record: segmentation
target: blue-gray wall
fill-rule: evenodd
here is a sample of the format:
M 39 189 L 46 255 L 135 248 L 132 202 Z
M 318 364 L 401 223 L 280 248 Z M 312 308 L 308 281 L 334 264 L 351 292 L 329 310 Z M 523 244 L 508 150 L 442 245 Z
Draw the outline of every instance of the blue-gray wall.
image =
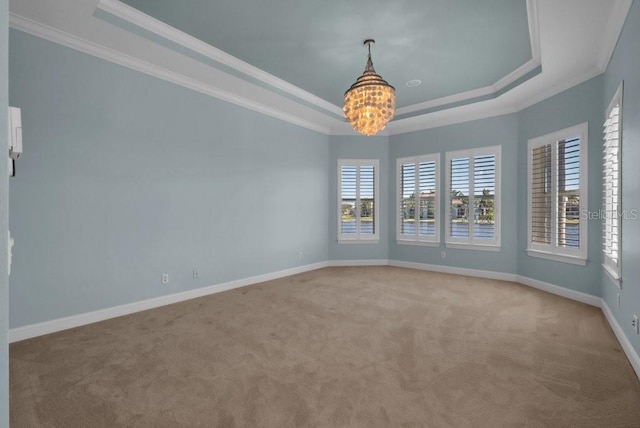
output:
M 527 240 L 527 145 L 529 139 L 567 128 L 588 121 L 588 210 L 596 212 L 602 207 L 602 76 L 598 76 L 528 108 L 518 113 L 519 129 L 519 148 L 518 165 L 520 166 L 517 178 L 519 186 L 518 204 L 519 220 L 517 231 L 519 237 L 518 262 L 518 274 L 600 297 L 600 277 L 602 258 L 601 244 L 602 222 L 598 220 L 591 220 L 588 224 L 588 259 L 586 267 L 532 257 L 526 254 Z
M 329 228 L 328 232 L 329 246 L 329 260 L 388 260 L 388 250 L 390 227 L 388 209 L 389 185 L 390 181 L 389 160 L 389 139 L 384 136 L 369 137 L 353 136 L 331 136 L 330 141 L 329 172 Z M 378 243 L 358 243 L 338 244 L 337 239 L 338 221 L 337 208 L 337 159 L 379 159 L 379 183 L 380 187 L 379 216 L 378 223 L 380 227 L 380 239 Z
M 534 258 L 527 255 L 527 140 L 581 123 L 589 122 L 589 211 L 601 209 L 601 139 L 605 108 L 621 80 L 625 80 L 623 139 L 623 209 L 640 209 L 640 170 L 634 165 L 640 154 L 640 8 L 635 1 L 607 72 L 515 114 L 388 137 L 324 136 L 144 75 L 16 31 L 10 32 L 10 102 L 23 109 L 25 153 L 18 164 L 18 177 L 11 180 L 11 230 L 16 239 L 10 301 L 10 322 L 4 309 L 0 315 L 0 416 L 8 403 L 6 326 L 17 327 L 232 280 L 327 260 L 398 260 L 519 274 L 597 296 L 603 296 L 638 352 L 640 341 L 629 328 L 631 314 L 640 314 L 640 239 L 640 219 L 623 223 L 623 288 L 619 291 L 601 271 L 601 220 L 590 220 L 588 264 L 584 267 Z M 440 152 L 441 156 L 441 182 L 445 184 L 444 152 L 493 145 L 502 145 L 501 252 L 454 249 L 434 248 L 396 244 L 396 158 Z M 380 241 L 376 244 L 337 244 L 337 160 L 343 158 L 380 160 Z M 7 307 L 7 277 L 0 262 L 0 309 Z M 0 94 L 6 105 L 6 52 L 0 64 Z M 0 198 L 7 200 L 6 162 L 0 159 Z M 3 2 L 0 42 L 6 51 L 6 0 Z M 6 229 L 7 203 L 0 208 L 0 234 Z M 6 120 L 0 115 L 0 136 L 6 136 Z M 170 274 L 170 285 L 160 285 L 161 273 Z M 4 259 L 7 244 L 0 238 L 0 260 Z M 621 309 L 616 307 L 616 293 L 623 295 Z M 192 269 L 198 269 L 201 278 L 193 280 Z
M 602 295 L 611 310 L 637 352 L 640 353 L 640 336 L 634 334 L 631 325 L 632 314 L 640 315 L 640 218 L 633 219 L 632 213 L 640 214 L 640 168 L 638 164 L 640 156 L 640 3 L 636 0 L 632 5 L 620 38 L 609 65 L 604 75 L 604 92 L 601 118 L 603 122 L 606 109 L 621 82 L 624 81 L 623 105 L 622 164 L 622 209 L 627 211 L 629 215 L 622 225 L 622 288 L 618 289 L 606 274 L 602 273 Z M 621 294 L 621 306 L 617 308 L 617 293 Z
M 219 283 L 328 260 L 328 137 L 145 75 L 11 29 L 10 38 L 10 103 L 22 108 L 25 152 L 18 165 L 18 176 L 11 181 L 11 230 L 16 239 L 10 298 L 10 327 L 17 327 Z M 160 276 L 168 272 L 171 283 L 162 286 Z M 199 279 L 192 278 L 192 269 L 199 270 Z
M 517 208 L 513 201 L 517 200 L 519 190 L 517 185 L 518 123 L 516 114 L 507 115 L 394 136 L 390 137 L 390 158 L 389 167 L 391 171 L 390 200 L 389 210 L 391 235 L 389 249 L 390 259 L 404 261 L 451 266 L 499 272 L 516 273 L 517 268 L 516 261 L 517 236 L 516 232 L 518 215 Z M 491 146 L 501 145 L 501 248 L 499 252 L 464 249 L 445 248 L 444 243 L 437 247 L 432 247 L 397 244 L 395 224 L 397 217 L 396 158 L 426 154 L 440 153 L 441 213 L 440 220 L 441 242 L 444 242 L 445 218 L 447 210 L 443 209 L 445 202 L 445 152 Z M 446 259 L 441 257 L 441 251 L 446 251 Z
M 9 285 L 5 260 L 7 260 L 7 242 L 6 238 L 8 227 L 8 183 L 9 183 L 7 166 L 8 150 L 0 150 L 0 427 L 8 427 L 9 421 L 8 340 L 9 316 Z M 8 77 L 8 0 L 0 0 L 0 148 L 7 148 L 7 137 Z

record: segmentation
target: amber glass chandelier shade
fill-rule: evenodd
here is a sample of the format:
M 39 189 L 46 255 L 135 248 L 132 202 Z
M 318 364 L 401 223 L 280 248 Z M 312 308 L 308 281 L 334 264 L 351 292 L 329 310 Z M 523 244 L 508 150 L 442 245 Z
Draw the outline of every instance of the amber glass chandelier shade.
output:
M 370 45 L 374 40 L 365 40 L 365 44 L 369 49 L 368 59 L 365 71 L 345 93 L 343 111 L 346 118 L 357 132 L 367 136 L 371 136 L 384 129 L 388 122 L 393 118 L 395 110 L 395 89 L 376 73 L 371 58 Z

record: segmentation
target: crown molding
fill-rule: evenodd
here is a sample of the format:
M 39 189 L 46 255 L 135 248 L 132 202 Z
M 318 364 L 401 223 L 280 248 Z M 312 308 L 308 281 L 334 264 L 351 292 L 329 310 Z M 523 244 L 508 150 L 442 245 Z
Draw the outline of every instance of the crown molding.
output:
M 531 47 L 532 60 L 541 61 L 540 32 L 538 8 L 538 0 L 527 0 L 526 4 L 529 30 L 529 34 Z
M 83 35 L 70 34 L 73 30 L 72 22 L 63 27 L 65 31 L 12 12 L 9 21 L 11 27 L 18 30 L 181 86 L 326 135 L 357 135 L 346 122 L 337 119 L 333 113 L 342 115 L 339 108 L 304 91 L 185 34 L 184 44 L 194 43 L 198 53 L 204 55 L 200 50 L 208 52 L 207 57 L 240 71 L 257 79 L 311 104 L 326 103 L 311 117 L 304 117 L 296 111 L 296 101 L 262 86 L 255 86 L 268 91 L 283 102 L 255 101 L 245 87 L 233 87 L 200 81 L 151 62 L 138 59 L 134 54 L 125 54 L 105 42 L 95 42 Z M 541 29 L 538 14 L 539 0 L 527 0 L 527 9 L 532 55 L 532 60 L 498 81 L 488 89 L 482 88 L 464 93 L 468 97 L 483 97 L 499 86 L 506 85 L 498 96 L 486 100 L 446 107 L 436 111 L 419 113 L 415 116 L 393 120 L 380 135 L 392 135 L 406 133 L 517 112 L 596 76 L 604 71 L 615 47 L 631 4 L 633 0 L 619 0 L 612 3 L 612 15 L 608 17 L 601 46 L 595 47 L 598 56 L 593 58 L 592 67 L 582 73 L 570 75 L 552 82 L 552 87 L 533 84 L 540 78 L 544 79 L 545 71 L 521 85 L 510 88 L 508 82 L 530 68 L 535 60 L 541 59 L 540 34 Z M 129 21 L 132 16 L 139 17 L 140 12 L 116 0 L 99 0 L 99 6 L 104 12 Z M 142 14 L 150 20 L 153 32 L 162 38 L 167 25 Z M 439 99 L 446 104 L 456 103 L 460 94 Z M 257 85 L 244 79 L 235 77 L 244 85 Z M 395 115 L 403 114 L 403 108 L 399 108 Z M 171 35 L 179 31 L 169 27 Z M 116 26 L 111 26 L 115 32 L 122 29 Z M 433 99 L 428 106 L 437 107 Z M 89 14 L 96 10 L 94 5 Z
M 258 80 L 272 87 L 276 88 L 329 112 L 341 117 L 343 109 L 331 103 L 231 55 L 215 47 L 146 14 L 118 0 L 99 0 L 97 8 L 159 37 L 233 69 L 245 75 Z M 527 12 L 532 58 L 528 61 L 493 84 L 488 86 L 396 109 L 397 116 L 466 101 L 472 102 L 476 98 L 496 94 L 534 70 L 541 65 L 540 50 L 539 27 L 537 11 L 537 0 L 527 0 Z
M 539 92 L 535 96 L 527 98 L 521 103 L 509 105 L 502 105 L 492 100 L 467 105 L 451 109 L 390 122 L 387 128 L 390 135 L 396 135 L 466 122 L 508 114 L 516 113 L 562 92 L 603 73 L 598 68 L 594 67 L 581 74 L 576 75 L 562 81 L 545 91 Z
M 511 106 L 504 106 L 494 101 L 496 100 L 491 100 L 467 105 L 451 109 L 438 111 L 433 113 L 401 119 L 396 121 L 390 122 L 387 127 L 389 135 L 397 135 L 466 122 L 514 113 L 519 111 Z
M 15 14 L 10 12 L 9 24 L 11 28 L 27 33 L 32 35 L 108 61 L 181 86 L 252 110 L 323 134 L 330 134 L 330 129 L 313 122 L 302 119 L 293 115 L 241 96 L 201 82 L 150 63 L 146 62 L 59 30 L 36 21 Z
M 441 106 L 460 102 L 471 99 L 493 94 L 492 86 L 487 86 L 485 87 L 471 90 L 435 99 L 399 108 L 396 109 L 396 115 L 399 116 L 407 114 L 430 109 Z
M 612 11 L 606 26 L 605 29 L 605 33 L 597 63 L 601 73 L 605 71 L 613 54 L 630 8 L 634 0 L 620 0 L 612 4 Z
M 559 81 L 552 87 L 544 91 L 538 93 L 534 96 L 527 98 L 513 107 L 514 111 L 518 112 L 571 88 L 589 80 L 603 73 L 604 72 L 595 66 L 580 74 L 571 76 L 564 80 Z
M 540 32 L 538 14 L 538 0 L 527 0 L 526 5 L 532 58 L 491 85 L 427 101 L 396 109 L 396 115 L 402 115 L 416 112 L 450 104 L 462 102 L 485 96 L 498 94 L 503 89 L 517 81 L 536 69 L 541 65 Z
M 224 65 L 228 66 L 242 73 L 283 91 L 341 117 L 343 113 L 341 108 L 325 100 L 279 78 L 237 58 L 215 47 L 150 16 L 118 0 L 99 0 L 97 8 L 163 38 Z
M 396 115 L 400 116 L 411 113 L 417 112 L 451 104 L 467 101 L 471 104 L 473 99 L 491 95 L 497 96 L 499 92 L 534 70 L 542 64 L 539 58 L 530 60 L 492 85 L 428 101 L 396 109 Z

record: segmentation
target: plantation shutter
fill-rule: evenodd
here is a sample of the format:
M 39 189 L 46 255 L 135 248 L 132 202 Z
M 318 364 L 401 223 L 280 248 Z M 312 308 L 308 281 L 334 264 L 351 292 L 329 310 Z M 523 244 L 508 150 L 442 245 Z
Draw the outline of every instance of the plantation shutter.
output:
M 556 224 L 557 230 L 557 245 L 560 247 L 579 248 L 580 246 L 580 192 L 580 142 L 579 138 L 557 141 L 557 163 L 558 167 L 557 186 L 557 220 Z
M 421 237 L 436 237 L 435 215 L 437 202 L 436 197 L 436 166 L 434 161 L 419 162 L 419 177 L 417 197 L 419 201 L 418 226 L 418 235 Z
M 551 144 L 546 144 L 533 149 L 532 157 L 531 198 L 532 196 L 531 217 L 531 242 L 539 244 L 547 245 L 551 244 L 552 199 L 552 148 Z
M 357 213 L 356 209 L 357 195 L 357 166 L 351 165 L 342 165 L 340 170 L 341 184 L 341 212 L 340 233 L 343 235 L 357 235 Z
M 446 241 L 447 246 L 463 248 L 467 246 L 476 246 L 480 249 L 492 251 L 499 251 L 500 243 L 500 166 L 501 146 L 494 146 L 449 152 L 445 154 L 447 169 L 446 173 L 447 183 L 446 197 L 448 214 L 445 220 L 446 228 Z
M 378 169 L 379 163 L 377 159 L 354 160 L 346 159 L 338 159 L 338 241 L 356 241 L 365 240 L 371 242 L 378 242 L 378 211 L 377 202 L 378 190 Z
M 435 242 L 438 238 L 437 211 L 438 205 L 437 174 L 438 166 L 437 155 L 423 155 L 425 156 L 398 159 L 397 163 L 399 184 L 398 188 L 399 192 L 398 231 L 398 240 L 405 241 Z
M 603 225 L 603 249 L 605 257 L 605 266 L 608 266 L 617 272 L 619 267 L 620 225 L 620 164 L 619 160 L 620 142 L 620 106 L 617 102 L 611 109 L 607 119 L 604 124 L 604 135 L 603 202 L 605 217 Z
M 563 130 L 532 139 L 528 141 L 528 234 L 527 255 L 585 266 L 587 259 L 587 217 L 583 211 L 587 206 L 587 155 L 588 125 L 586 122 Z
M 415 199 L 416 177 L 416 168 L 415 163 L 407 163 L 401 165 L 401 194 L 402 192 L 400 203 L 400 234 L 407 236 L 414 236 L 416 232 L 415 223 Z
M 495 239 L 495 219 L 494 217 L 495 205 L 496 159 L 495 155 L 490 155 L 482 155 L 474 157 L 474 163 L 473 180 L 474 190 L 473 194 L 474 218 L 473 234 L 476 239 Z
M 470 161 L 468 157 L 462 158 L 455 158 L 451 160 L 450 173 L 450 231 L 451 238 L 469 238 L 469 205 L 470 169 Z
M 359 219 L 360 235 L 374 235 L 376 230 L 375 205 L 375 181 L 374 177 L 375 171 L 373 165 L 361 165 L 359 172 L 359 193 L 360 197 L 359 212 Z

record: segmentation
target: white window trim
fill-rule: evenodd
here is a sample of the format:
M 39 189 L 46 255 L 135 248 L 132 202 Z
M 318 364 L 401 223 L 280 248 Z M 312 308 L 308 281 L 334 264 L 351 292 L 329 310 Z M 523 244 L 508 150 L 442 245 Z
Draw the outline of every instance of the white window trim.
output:
M 448 248 L 455 248 L 475 250 L 496 251 L 500 251 L 501 239 L 501 145 L 491 146 L 472 149 L 448 152 L 445 153 L 445 206 L 447 210 L 445 217 L 445 246 Z M 451 159 L 456 158 L 469 157 L 470 176 L 469 191 L 469 206 L 472 206 L 473 197 L 472 190 L 473 186 L 474 156 L 491 155 L 495 156 L 496 161 L 495 174 L 495 189 L 494 208 L 495 236 L 493 240 L 479 240 L 473 238 L 473 222 L 469 221 L 469 236 L 467 239 L 451 237 L 451 219 L 449 213 L 451 202 Z
M 622 209 L 622 160 L 621 153 L 622 149 L 623 117 L 623 90 L 624 82 L 622 82 L 618 88 L 607 109 L 605 115 L 605 121 L 609 119 L 609 116 L 613 108 L 617 105 L 619 109 L 618 114 L 618 184 L 617 182 L 619 192 L 618 199 L 618 210 Z M 622 220 L 621 215 L 617 215 L 618 229 L 618 264 L 614 262 L 604 253 L 602 266 L 609 277 L 619 289 L 622 287 L 622 272 L 621 268 L 622 254 Z M 605 208 L 605 215 L 611 215 L 606 212 L 606 206 L 602 206 Z
M 337 166 L 337 239 L 339 244 L 375 244 L 379 243 L 380 231 L 380 225 L 379 208 L 380 204 L 379 191 L 379 159 L 338 159 Z M 341 230 L 342 200 L 341 171 L 342 166 L 353 166 L 357 167 L 357 180 L 356 205 L 356 211 L 357 233 L 353 235 L 342 235 Z M 374 166 L 374 233 L 361 235 L 359 226 L 360 222 L 360 195 L 359 186 L 360 166 Z
M 535 249 L 527 249 L 526 251 L 529 256 L 548 260 L 557 261 L 565 263 L 578 265 L 582 266 L 586 266 L 587 261 L 586 258 L 555 253 L 548 251 L 539 250 Z
M 439 246 L 440 240 L 440 203 L 441 199 L 440 186 L 440 153 L 431 154 L 400 158 L 396 159 L 396 241 L 398 244 L 423 246 Z M 435 237 L 421 237 L 419 234 L 419 228 L 416 226 L 416 232 L 414 236 L 405 235 L 401 234 L 401 226 L 402 214 L 399 201 L 402 196 L 402 164 L 414 163 L 416 167 L 416 182 L 415 186 L 416 190 L 419 186 L 419 164 L 425 162 L 435 162 L 435 193 L 436 207 L 434 215 L 435 219 Z M 415 199 L 419 199 L 419 193 L 416 191 Z M 418 202 L 415 206 L 419 206 Z
M 622 289 L 622 278 L 619 270 L 617 269 L 613 269 L 608 265 L 604 263 L 603 262 L 602 266 L 605 272 L 608 276 L 611 281 L 620 289 Z
M 483 244 L 479 243 L 469 244 L 453 243 L 449 242 L 445 244 L 446 248 L 459 249 L 473 250 L 495 252 L 499 252 L 501 249 L 499 245 L 491 244 Z
M 556 243 L 549 245 L 536 244 L 531 241 L 532 229 L 532 217 L 531 213 L 532 199 L 532 150 L 536 147 L 549 144 L 553 144 L 568 138 L 579 137 L 580 141 L 580 201 L 579 210 L 581 214 L 588 208 L 588 188 L 587 184 L 588 178 L 588 123 L 584 122 L 578 125 L 528 140 L 527 149 L 527 194 L 527 255 L 560 262 L 585 266 L 587 261 L 588 237 L 588 221 L 582 214 L 580 218 L 580 248 L 576 249 L 557 247 Z M 555 226 L 557 207 L 552 214 L 552 221 L 553 239 L 557 239 Z M 552 171 L 556 171 L 557 158 L 552 156 Z M 552 198 L 553 205 L 557 204 L 557 197 Z

